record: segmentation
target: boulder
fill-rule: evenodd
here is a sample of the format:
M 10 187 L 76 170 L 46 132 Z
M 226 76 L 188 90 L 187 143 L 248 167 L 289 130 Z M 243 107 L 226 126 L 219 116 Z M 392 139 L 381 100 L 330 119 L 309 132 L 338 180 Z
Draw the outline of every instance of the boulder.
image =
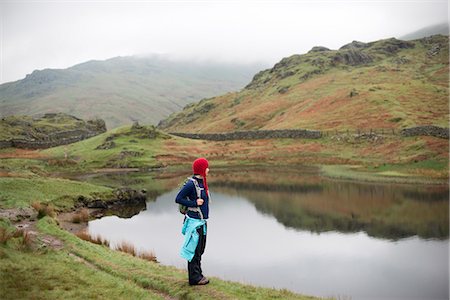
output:
M 357 41 L 352 41 L 352 42 L 345 45 L 338 49 L 340 50 L 357 49 L 361 49 L 369 47 L 370 46 L 366 43 L 361 42 Z
M 373 60 L 371 56 L 359 50 L 346 50 L 342 51 L 339 51 L 332 59 L 332 63 L 334 64 L 339 63 L 343 63 L 343 64 L 355 66 L 360 65 L 371 63 Z
M 310 50 L 309 49 L 308 53 L 320 52 L 331 51 L 330 49 L 322 46 L 315 46 Z

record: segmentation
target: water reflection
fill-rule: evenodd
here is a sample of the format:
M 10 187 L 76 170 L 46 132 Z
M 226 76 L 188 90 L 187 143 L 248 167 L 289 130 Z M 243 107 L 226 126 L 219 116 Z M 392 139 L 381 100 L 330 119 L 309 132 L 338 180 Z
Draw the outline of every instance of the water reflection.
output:
M 446 239 L 449 235 L 449 215 L 448 186 L 430 186 L 387 184 L 375 184 L 332 181 L 321 178 L 315 168 L 287 169 L 280 173 L 265 169 L 245 170 L 219 170 L 212 174 L 210 182 L 214 197 L 214 192 L 243 197 L 252 203 L 259 212 L 272 216 L 286 227 L 318 233 L 332 231 L 351 233 L 363 231 L 370 236 L 395 240 L 415 236 L 427 239 Z M 95 183 L 113 187 L 126 186 L 138 189 L 146 188 L 149 201 L 154 201 L 158 196 L 179 186 L 189 172 L 189 170 L 177 174 L 160 172 L 149 174 L 136 173 L 96 176 L 84 179 Z
M 320 296 L 344 296 L 353 299 L 448 299 L 448 240 L 424 240 L 418 237 L 413 237 L 396 241 L 374 238 L 363 232 L 342 234 L 336 231 L 317 233 L 309 231 L 289 228 L 280 223 L 272 214 L 262 214 L 253 201 L 244 196 L 245 191 L 216 186 L 208 228 L 209 232 L 206 253 L 203 260 L 204 272 L 211 276 L 269 287 L 284 288 L 303 293 Z M 99 234 L 111 241 L 112 245 L 123 240 L 131 242 L 139 249 L 151 250 L 155 252 L 159 261 L 164 264 L 185 268 L 185 262 L 179 255 L 179 250 L 182 243 L 181 229 L 182 217 L 177 211 L 174 201 L 177 189 L 158 197 L 153 201 L 147 203 L 147 209 L 130 219 L 122 219 L 115 216 L 102 218 L 89 223 L 89 231 L 94 235 Z
M 448 228 L 448 200 L 440 201 L 432 201 L 412 199 L 407 197 L 410 191 L 405 191 L 406 187 L 398 186 L 369 186 L 365 184 L 345 183 L 325 183 L 320 189 L 307 186 L 303 189 L 296 189 L 296 192 L 281 190 L 264 191 L 257 189 L 249 189 L 245 187 L 238 189 L 217 187 L 215 190 L 228 194 L 243 196 L 254 204 L 257 209 L 263 213 L 272 215 L 281 223 L 289 227 L 316 232 L 336 231 L 343 232 L 355 232 L 364 231 L 371 236 L 390 239 L 398 239 L 417 235 L 423 238 L 447 238 L 449 233 Z
M 271 170 L 217 171 L 211 174 L 210 185 L 213 197 L 208 229 L 209 233 L 206 252 L 203 265 L 207 275 L 264 286 L 289 289 L 298 292 L 320 296 L 337 296 L 355 299 L 449 299 L 448 254 L 448 186 L 429 186 L 355 183 L 325 180 L 312 168 L 297 170 L 284 170 L 281 174 Z M 185 261 L 178 256 L 182 238 L 180 232 L 182 217 L 178 212 L 174 199 L 180 184 L 190 171 L 178 173 L 124 174 L 112 176 L 97 176 L 83 179 L 114 187 L 122 185 L 138 189 L 146 189 L 151 196 L 144 210 L 128 219 L 111 216 L 89 222 L 89 231 L 94 235 L 99 234 L 111 241 L 112 246 L 124 240 L 131 242 L 138 248 L 155 251 L 159 262 L 185 269 Z

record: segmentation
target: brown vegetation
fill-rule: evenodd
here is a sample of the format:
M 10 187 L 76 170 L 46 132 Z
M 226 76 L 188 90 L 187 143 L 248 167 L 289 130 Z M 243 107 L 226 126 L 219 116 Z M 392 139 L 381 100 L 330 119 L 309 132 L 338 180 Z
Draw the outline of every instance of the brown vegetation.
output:
M 35 201 L 31 203 L 31 206 L 38 212 L 38 216 L 37 216 L 39 219 L 45 217 L 43 216 L 48 216 L 54 218 L 56 215 L 54 206 L 51 204 L 43 204 L 38 201 Z
M 116 244 L 115 250 L 117 250 L 126 253 L 133 255 L 131 256 L 136 256 L 136 252 L 137 253 L 135 248 L 131 243 L 124 241 L 122 241 L 122 242 L 117 245 Z
M 157 262 L 156 255 L 151 251 L 142 251 L 138 253 L 138 252 L 134 246 L 130 243 L 126 241 L 122 241 L 122 242 L 117 245 L 116 244 L 115 250 L 130 254 L 133 256 L 141 258 L 149 261 L 156 262 Z
M 9 231 L 5 228 L 4 227 L 0 227 L 0 243 L 5 244 L 9 239 L 13 237 L 14 233 Z
M 76 233 L 76 236 L 83 240 L 91 242 L 99 245 L 103 245 L 109 247 L 110 244 L 109 241 L 98 235 L 94 237 L 90 235 L 87 231 L 83 231 Z
M 89 213 L 88 209 L 84 208 L 82 208 L 79 212 L 75 213 L 72 217 L 72 222 L 75 223 L 88 222 L 89 220 Z
M 158 262 L 155 254 L 151 251 L 142 251 L 144 252 L 140 252 L 138 256 L 139 257 L 146 260 L 154 262 Z

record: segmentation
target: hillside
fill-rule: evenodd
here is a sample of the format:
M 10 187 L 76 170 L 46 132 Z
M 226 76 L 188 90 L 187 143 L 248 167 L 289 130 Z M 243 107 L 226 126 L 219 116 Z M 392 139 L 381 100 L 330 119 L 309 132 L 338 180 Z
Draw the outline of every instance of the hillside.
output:
M 0 120 L 0 148 L 5 148 L 12 147 L 33 149 L 54 147 L 60 145 L 72 143 L 103 133 L 106 129 L 104 121 L 100 119 L 85 121 L 76 117 L 62 113 L 54 114 L 49 113 L 42 116 L 37 116 L 33 117 L 27 116 L 11 116 L 5 117 Z
M 21 80 L 0 85 L 0 116 L 15 115 L 29 115 L 52 112 L 63 112 L 82 118 L 89 118 L 98 117 L 104 119 L 108 128 L 112 128 L 138 120 L 143 123 L 152 123 L 156 125 L 161 119 L 178 110 L 187 104 L 201 99 L 240 89 L 251 80 L 251 76 L 262 66 L 258 65 L 249 65 L 189 62 L 185 61 L 172 61 L 159 57 L 133 57 L 118 57 L 103 61 L 91 61 L 74 66 L 67 69 L 54 69 L 36 70 Z
M 272 68 L 257 73 L 251 82 L 241 91 L 203 100 L 198 103 L 186 106 L 182 112 L 172 115 L 167 119 L 160 123 L 159 127 L 169 132 L 196 132 L 200 133 L 227 132 L 239 130 L 280 129 L 293 129 L 300 128 L 316 130 L 397 129 L 419 125 L 434 125 L 448 127 L 449 66 L 448 57 L 448 36 L 435 35 L 431 37 L 410 41 L 401 41 L 394 38 L 367 43 L 354 41 L 336 50 L 331 50 L 324 47 L 315 47 L 305 54 L 291 56 L 283 59 Z
M 447 23 L 441 23 L 443 24 L 438 24 L 426 27 L 402 36 L 398 39 L 405 40 L 411 40 L 423 38 L 429 36 L 438 34 L 445 35 L 449 36 L 449 24 Z

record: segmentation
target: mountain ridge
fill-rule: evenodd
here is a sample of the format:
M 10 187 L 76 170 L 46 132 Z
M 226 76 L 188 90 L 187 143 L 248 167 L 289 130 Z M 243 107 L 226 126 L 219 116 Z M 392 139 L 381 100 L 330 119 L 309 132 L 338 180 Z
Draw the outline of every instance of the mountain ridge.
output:
M 66 69 L 52 69 L 36 70 L 21 80 L 0 84 L 0 115 L 31 115 L 52 112 L 62 112 L 84 118 L 93 118 L 98 117 L 105 120 L 109 128 L 131 123 L 138 120 L 143 123 L 151 123 L 155 124 L 164 117 L 190 103 L 198 100 L 241 88 L 248 82 L 255 71 L 260 69 L 261 65 L 257 64 L 252 65 L 179 61 L 175 61 L 157 56 L 129 56 L 112 58 L 104 61 L 93 60 L 76 65 Z
M 366 43 L 354 41 L 343 46 L 338 50 L 333 50 L 323 47 L 314 47 L 306 54 L 297 54 L 284 58 L 272 68 L 258 72 L 250 83 L 241 91 L 227 94 L 188 105 L 182 112 L 174 114 L 159 124 L 160 128 L 171 132 L 216 133 L 241 130 L 302 129 L 317 130 L 387 128 L 396 128 L 400 129 L 417 125 L 434 125 L 448 127 L 448 36 L 437 35 L 412 41 L 403 41 L 393 38 Z

